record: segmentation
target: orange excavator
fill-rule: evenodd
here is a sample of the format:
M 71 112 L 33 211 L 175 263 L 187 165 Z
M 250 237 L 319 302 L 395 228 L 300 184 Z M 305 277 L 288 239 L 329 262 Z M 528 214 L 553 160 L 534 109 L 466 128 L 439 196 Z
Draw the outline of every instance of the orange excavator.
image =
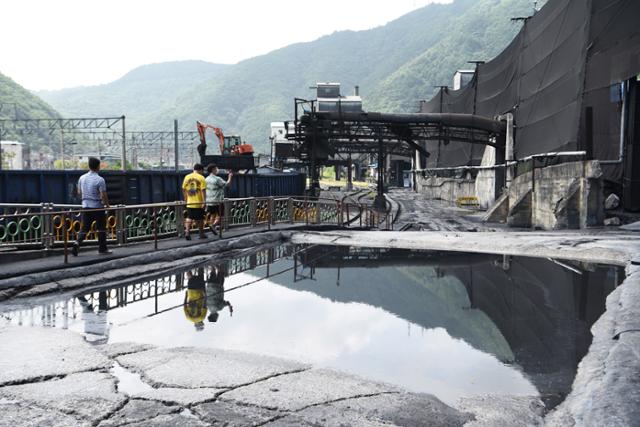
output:
M 220 154 L 225 155 L 232 154 L 236 155 L 240 154 L 244 155 L 246 154 L 253 155 L 254 151 L 252 145 L 243 143 L 240 137 L 235 135 L 225 137 L 225 136 L 221 128 L 217 127 L 197 121 L 197 129 L 200 139 L 200 146 L 198 147 L 198 151 L 201 156 L 206 153 L 206 137 L 205 133 L 206 129 L 212 129 L 219 141 Z
M 197 121 L 196 124 L 200 140 L 200 143 L 197 148 L 203 164 L 216 163 L 220 168 L 236 170 L 244 169 L 251 170 L 255 170 L 253 155 L 254 151 L 252 145 L 243 143 L 240 137 L 235 135 L 231 136 L 225 136 L 221 128 L 217 127 Z M 211 129 L 218 138 L 220 155 L 207 155 L 206 150 L 207 146 L 205 133 L 207 129 Z

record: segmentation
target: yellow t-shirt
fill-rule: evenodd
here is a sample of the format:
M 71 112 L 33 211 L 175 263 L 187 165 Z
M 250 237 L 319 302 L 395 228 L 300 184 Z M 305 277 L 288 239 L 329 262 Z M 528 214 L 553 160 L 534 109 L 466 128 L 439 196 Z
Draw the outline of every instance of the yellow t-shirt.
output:
M 187 290 L 186 301 L 183 306 L 184 313 L 186 318 L 194 323 L 202 322 L 206 317 L 207 311 L 205 295 L 203 290 L 194 289 Z
M 200 208 L 204 201 L 202 190 L 206 190 L 206 182 L 204 176 L 197 172 L 193 172 L 185 177 L 183 183 L 182 187 L 187 193 L 187 207 L 192 208 Z

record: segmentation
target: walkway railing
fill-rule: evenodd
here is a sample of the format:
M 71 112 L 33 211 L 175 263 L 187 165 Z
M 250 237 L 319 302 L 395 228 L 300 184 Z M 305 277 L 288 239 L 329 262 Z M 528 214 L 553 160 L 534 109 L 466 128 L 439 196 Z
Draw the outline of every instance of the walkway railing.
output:
M 0 316 L 11 324 L 33 326 L 39 326 L 60 327 L 65 330 L 75 321 L 87 319 L 83 314 L 104 312 L 123 307 L 143 301 L 153 300 L 154 304 L 147 304 L 146 308 L 153 311 L 144 314 L 159 314 L 161 307 L 159 300 L 161 296 L 185 290 L 187 285 L 183 271 L 135 283 L 108 288 L 100 288 L 88 289 L 80 292 L 73 297 L 68 297 L 55 301 L 48 300 L 39 305 L 25 304 L 18 304 L 0 311 Z M 266 266 L 266 270 L 261 277 L 270 277 L 270 265 L 277 261 L 290 256 L 295 252 L 294 247 L 287 245 L 280 245 L 259 250 L 249 254 L 238 256 L 212 265 L 223 266 L 222 271 L 226 277 L 254 269 L 260 266 Z
M 235 228 L 264 227 L 270 228 L 278 224 L 323 224 L 341 226 L 349 225 L 388 230 L 392 225 L 388 213 L 375 211 L 370 205 L 355 203 L 343 203 L 339 200 L 323 199 L 305 199 L 297 197 L 266 197 L 255 198 L 226 199 L 222 202 L 224 214 L 221 221 L 222 229 L 220 234 Z M 55 247 L 64 247 L 76 239 L 82 227 L 82 208 L 77 205 L 42 204 L 0 204 L 0 248 L 30 248 L 51 249 Z M 106 232 L 109 243 L 119 245 L 144 240 L 156 240 L 167 237 L 182 236 L 185 213 L 185 202 L 163 203 L 125 206 L 121 205 L 107 208 Z M 92 223 L 85 241 L 97 241 L 96 223 Z

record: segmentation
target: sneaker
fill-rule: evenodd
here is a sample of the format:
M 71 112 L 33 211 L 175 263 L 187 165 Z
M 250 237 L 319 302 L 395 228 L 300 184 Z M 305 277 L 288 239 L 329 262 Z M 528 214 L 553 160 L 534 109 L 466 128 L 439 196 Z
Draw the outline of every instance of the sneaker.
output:
M 185 238 L 188 242 L 189 241 L 191 240 L 191 236 L 189 234 L 185 234 Z
M 106 250 L 104 251 L 99 251 L 98 253 L 101 255 L 108 255 L 114 253 L 110 250 Z
M 74 243 L 71 248 L 71 252 L 74 257 L 77 257 L 78 255 L 79 249 L 79 245 L 76 243 Z
M 218 235 L 218 232 L 217 232 L 215 227 L 212 225 L 210 225 L 209 228 L 211 231 L 213 235 Z

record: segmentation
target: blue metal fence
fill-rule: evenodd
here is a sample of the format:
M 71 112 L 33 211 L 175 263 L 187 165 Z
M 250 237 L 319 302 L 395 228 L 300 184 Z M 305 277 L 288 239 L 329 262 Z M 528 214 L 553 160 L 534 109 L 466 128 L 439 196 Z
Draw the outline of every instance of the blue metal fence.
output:
M 80 203 L 76 194 L 77 181 L 84 171 L 75 170 L 57 171 L 31 170 L 20 171 L 12 170 L 0 170 L 0 203 L 39 203 L 76 204 Z M 101 171 L 101 175 L 105 178 L 111 204 L 142 204 L 167 202 L 181 199 L 181 184 L 184 177 L 189 171 L 174 172 L 170 171 Z M 302 195 L 306 185 L 306 175 L 299 173 L 273 173 L 269 174 L 235 174 L 226 196 L 233 198 Z M 227 175 L 220 174 L 225 180 Z

